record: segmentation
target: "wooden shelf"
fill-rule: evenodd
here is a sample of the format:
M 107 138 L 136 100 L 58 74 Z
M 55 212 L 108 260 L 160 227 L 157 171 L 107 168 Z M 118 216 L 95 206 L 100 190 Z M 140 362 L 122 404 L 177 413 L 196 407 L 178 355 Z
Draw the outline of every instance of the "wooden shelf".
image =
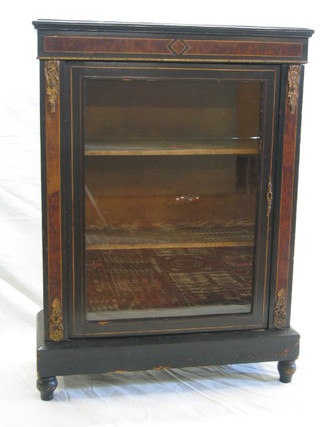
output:
M 174 227 L 166 226 L 150 228 L 151 229 L 126 227 L 105 229 L 99 229 L 95 228 L 86 230 L 86 250 L 113 249 L 141 249 L 164 248 L 192 248 L 215 247 L 229 247 L 250 246 L 254 246 L 254 229 L 253 225 L 240 224 L 239 225 L 212 227 Z
M 127 141 L 120 141 L 88 142 L 85 146 L 85 156 L 124 156 L 163 155 L 251 155 L 258 155 L 260 139 L 258 136 L 252 138 L 231 138 L 216 140 L 202 140 L 161 141 L 143 141 L 139 140 Z

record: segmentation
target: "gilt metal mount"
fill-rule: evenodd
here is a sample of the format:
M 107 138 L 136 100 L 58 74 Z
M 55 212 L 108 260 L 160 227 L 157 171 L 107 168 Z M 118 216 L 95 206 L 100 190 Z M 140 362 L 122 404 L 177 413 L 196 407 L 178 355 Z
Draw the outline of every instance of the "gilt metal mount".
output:
M 45 62 L 45 72 L 46 88 L 46 92 L 47 102 L 48 108 L 51 114 L 55 114 L 56 108 L 57 99 L 59 94 L 59 61 L 55 60 L 49 60 Z
M 299 93 L 300 78 L 301 72 L 301 67 L 298 65 L 291 65 L 289 66 L 288 75 L 288 100 L 290 112 L 292 115 L 295 111 L 298 103 Z
M 281 288 L 278 292 L 276 302 L 274 315 L 274 319 L 273 323 L 275 328 L 280 329 L 284 328 L 286 325 L 286 315 L 287 309 L 286 292 L 284 288 Z
M 61 341 L 63 338 L 63 318 L 62 314 L 61 303 L 59 299 L 55 298 L 53 302 L 52 301 L 51 311 L 49 319 L 49 336 L 52 341 Z

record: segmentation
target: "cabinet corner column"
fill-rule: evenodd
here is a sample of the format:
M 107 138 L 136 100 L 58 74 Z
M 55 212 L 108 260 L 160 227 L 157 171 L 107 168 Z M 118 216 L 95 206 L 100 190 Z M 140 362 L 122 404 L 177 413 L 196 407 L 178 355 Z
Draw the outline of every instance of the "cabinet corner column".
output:
M 44 201 L 45 209 L 43 213 L 44 231 L 44 264 L 46 265 L 45 278 L 46 284 L 44 297 L 45 315 L 45 331 L 46 339 L 54 341 L 59 341 L 63 339 L 64 333 L 62 305 L 62 244 L 61 221 L 61 172 L 60 149 L 60 62 L 57 60 L 44 60 L 42 66 L 44 82 L 44 92 L 42 95 L 42 106 L 45 120 L 43 124 L 44 132 L 42 135 L 42 146 L 45 153 L 44 158 L 46 170 L 43 185 L 45 188 L 45 195 L 46 199 Z
M 286 82 L 285 91 L 282 107 L 284 112 L 282 126 L 282 133 L 280 146 L 282 151 L 280 154 L 281 174 L 277 188 L 280 192 L 278 216 L 278 226 L 276 238 L 276 263 L 274 290 L 273 295 L 271 295 L 271 327 L 278 329 L 286 328 L 290 326 L 290 307 L 294 244 L 295 217 L 298 169 L 299 153 L 301 110 L 301 105 L 303 77 L 303 66 L 299 65 L 290 65 L 284 69 L 285 74 L 284 78 Z

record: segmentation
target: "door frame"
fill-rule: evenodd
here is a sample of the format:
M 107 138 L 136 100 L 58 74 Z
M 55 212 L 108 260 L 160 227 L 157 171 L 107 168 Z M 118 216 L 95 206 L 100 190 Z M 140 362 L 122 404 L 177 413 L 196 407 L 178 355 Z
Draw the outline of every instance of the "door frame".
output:
M 268 322 L 269 292 L 273 220 L 272 191 L 275 176 L 275 146 L 277 141 L 280 65 L 227 65 L 205 64 L 177 64 L 97 62 L 85 62 L 79 63 L 70 61 L 66 63 L 65 86 L 69 94 L 69 110 L 71 126 L 69 138 L 70 166 L 68 170 L 71 185 L 69 190 L 67 216 L 68 232 L 68 248 L 69 318 L 69 337 L 90 337 L 128 335 L 144 335 L 208 331 L 217 331 L 266 328 Z M 160 79 L 178 79 L 183 77 L 190 79 L 224 79 L 261 81 L 263 85 L 262 110 L 261 120 L 262 142 L 260 150 L 260 180 L 258 193 L 255 278 L 253 290 L 252 309 L 250 313 L 179 317 L 136 319 L 132 320 L 90 321 L 86 319 L 84 256 L 85 256 L 84 225 L 84 144 L 82 132 L 81 108 L 82 96 L 82 83 L 84 78 L 112 78 L 121 79 L 127 77 L 145 79 L 152 77 Z

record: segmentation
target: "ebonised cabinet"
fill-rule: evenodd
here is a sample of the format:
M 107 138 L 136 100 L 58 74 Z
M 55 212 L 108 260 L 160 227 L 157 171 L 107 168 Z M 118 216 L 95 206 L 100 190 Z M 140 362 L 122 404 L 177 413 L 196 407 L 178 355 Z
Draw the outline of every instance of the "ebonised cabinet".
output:
M 38 341 L 37 345 L 38 385 L 43 400 L 50 400 L 57 385 L 56 376 L 126 370 L 267 361 L 278 361 L 281 382 L 291 382 L 299 349 L 299 335 L 290 326 L 290 306 L 303 72 L 311 30 L 284 28 L 204 27 L 52 21 L 40 20 L 33 23 L 38 32 L 38 54 L 40 62 L 43 221 L 44 309 L 38 316 Z

